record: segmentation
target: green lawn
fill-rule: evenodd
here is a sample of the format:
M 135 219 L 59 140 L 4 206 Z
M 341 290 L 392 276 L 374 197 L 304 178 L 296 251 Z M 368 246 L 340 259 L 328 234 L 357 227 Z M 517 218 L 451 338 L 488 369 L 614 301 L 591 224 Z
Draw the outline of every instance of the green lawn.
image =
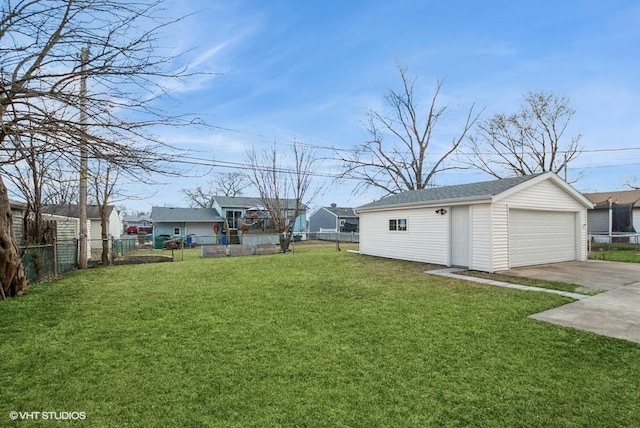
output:
M 497 273 L 489 273 L 477 271 L 461 271 L 459 274 L 498 281 L 530 286 L 563 291 L 572 292 L 580 294 L 592 295 L 599 294 L 601 291 L 593 290 L 585 290 L 581 285 L 561 282 L 522 277 Z
M 620 250 L 604 251 L 594 251 L 590 252 L 589 257 L 590 259 L 599 260 L 614 261 L 623 262 L 640 263 L 640 249 L 635 250 L 626 250 L 618 251 Z
M 582 426 L 640 426 L 640 345 L 530 320 L 526 316 L 570 301 L 560 296 L 512 290 L 422 274 L 425 265 L 349 254 L 331 247 L 300 247 L 292 254 L 200 260 L 196 251 L 185 252 L 185 262 L 113 267 L 76 272 L 59 282 L 33 286 L 25 297 L 0 302 L 0 398 L 0 426 L 12 426 L 9 411 L 86 411 L 85 425 L 102 427 L 299 426 L 461 426 L 519 427 Z M 28 425 L 51 425 L 51 421 L 39 421 Z

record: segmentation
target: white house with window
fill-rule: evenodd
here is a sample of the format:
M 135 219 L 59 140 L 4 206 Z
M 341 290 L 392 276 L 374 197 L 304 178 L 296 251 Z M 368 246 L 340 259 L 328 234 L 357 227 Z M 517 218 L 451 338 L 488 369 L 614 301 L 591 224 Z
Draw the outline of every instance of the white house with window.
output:
M 360 254 L 461 267 L 488 272 L 503 271 L 514 267 L 577 260 L 587 260 L 587 210 L 593 206 L 589 200 L 555 174 L 549 172 L 539 174 L 484 182 L 409 191 L 389 196 L 355 209 L 360 217 Z

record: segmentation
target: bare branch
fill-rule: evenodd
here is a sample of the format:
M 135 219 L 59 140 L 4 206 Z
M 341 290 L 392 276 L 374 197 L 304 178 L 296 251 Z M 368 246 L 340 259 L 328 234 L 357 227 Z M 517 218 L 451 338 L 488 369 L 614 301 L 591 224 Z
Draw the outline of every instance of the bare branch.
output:
M 525 97 L 520 111 L 511 115 L 498 114 L 478 124 L 475 134 L 470 137 L 470 154 L 467 158 L 469 164 L 497 178 L 502 178 L 509 175 L 526 175 L 548 171 L 558 173 L 565 172 L 570 162 L 577 158 L 581 152 L 579 141 L 580 134 L 567 140 L 564 136 L 570 121 L 575 112 L 571 107 L 568 99 L 548 92 L 530 92 Z
M 438 80 L 433 94 L 425 111 L 421 112 L 414 95 L 415 78 L 410 78 L 405 67 L 398 65 L 402 86 L 400 91 L 390 90 L 386 98 L 389 111 L 384 113 L 373 111 L 368 112 L 367 129 L 373 138 L 360 144 L 354 152 L 336 152 L 335 157 L 342 162 L 343 169 L 339 177 L 359 180 L 355 192 L 367 187 L 377 188 L 391 194 L 407 190 L 423 189 L 433 184 L 434 178 L 438 173 L 446 170 L 465 168 L 460 165 L 443 166 L 446 160 L 450 159 L 457 150 L 479 117 L 474 111 L 474 105 L 469 109 L 465 122 L 457 137 L 453 138 L 442 154 L 437 155 L 432 147 L 439 120 L 443 118 L 447 110 L 447 106 L 439 106 L 437 101 L 443 85 L 443 80 Z

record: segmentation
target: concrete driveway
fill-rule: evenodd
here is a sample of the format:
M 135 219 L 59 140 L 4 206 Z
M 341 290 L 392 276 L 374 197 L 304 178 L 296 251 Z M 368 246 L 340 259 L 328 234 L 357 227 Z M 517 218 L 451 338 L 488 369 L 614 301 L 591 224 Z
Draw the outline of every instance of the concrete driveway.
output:
M 577 261 L 516 268 L 499 273 L 503 273 L 514 276 L 533 278 L 577 284 L 587 289 L 598 290 L 610 290 L 640 282 L 640 263 L 630 263 L 599 261 L 594 260 L 583 262 Z
M 630 341 L 640 343 L 640 264 L 599 261 L 589 261 L 587 262 L 570 262 L 513 269 L 504 273 L 512 275 L 578 284 L 588 289 L 608 290 L 606 292 L 593 296 L 553 309 L 532 315 L 531 318 Z

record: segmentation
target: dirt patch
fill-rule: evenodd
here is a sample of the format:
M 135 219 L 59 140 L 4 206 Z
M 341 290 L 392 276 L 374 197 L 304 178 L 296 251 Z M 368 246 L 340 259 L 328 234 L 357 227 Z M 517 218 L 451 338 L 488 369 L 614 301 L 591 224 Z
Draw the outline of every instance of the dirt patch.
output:
M 153 255 L 139 255 L 135 256 L 130 256 L 119 260 L 115 260 L 113 264 L 116 265 L 141 264 L 151 263 L 172 262 L 173 258 L 169 256 Z

